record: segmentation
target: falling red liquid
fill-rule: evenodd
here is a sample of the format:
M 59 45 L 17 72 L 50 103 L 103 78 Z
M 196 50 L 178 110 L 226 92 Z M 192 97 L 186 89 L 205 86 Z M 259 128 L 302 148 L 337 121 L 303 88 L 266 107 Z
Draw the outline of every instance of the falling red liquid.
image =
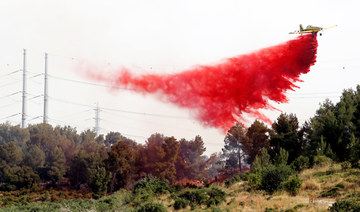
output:
M 237 122 L 243 123 L 246 122 L 245 114 L 271 124 L 271 120 L 263 114 L 259 112 L 259 109 L 267 109 L 272 108 L 268 100 L 272 100 L 279 103 L 283 103 L 288 101 L 285 93 L 288 90 L 292 90 L 297 87 L 294 83 L 300 81 L 299 76 L 310 71 L 310 66 L 316 62 L 317 42 L 316 36 L 306 35 L 299 36 L 293 40 L 274 46 L 262 49 L 249 54 L 237 56 L 226 60 L 225 62 L 212 66 L 199 66 L 192 69 L 184 71 L 180 73 L 159 75 L 157 74 L 150 74 L 135 76 L 129 71 L 125 69 L 118 72 L 115 78 L 93 73 L 88 73 L 91 77 L 101 81 L 106 81 L 142 93 L 156 93 L 163 100 L 168 101 L 184 108 L 187 108 L 195 112 L 195 117 L 205 126 L 215 127 L 226 131 Z

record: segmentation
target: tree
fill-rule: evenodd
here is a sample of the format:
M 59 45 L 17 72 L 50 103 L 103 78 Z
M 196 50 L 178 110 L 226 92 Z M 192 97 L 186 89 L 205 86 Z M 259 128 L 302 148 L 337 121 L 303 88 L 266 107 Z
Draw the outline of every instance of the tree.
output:
M 13 142 L 15 145 L 20 147 L 24 147 L 28 141 L 30 137 L 29 131 L 28 130 L 24 128 L 20 128 L 20 126 L 11 126 L 8 122 L 6 123 L 0 124 L 0 146 L 9 142 Z
M 239 168 L 240 172 L 242 171 L 242 162 L 246 156 L 244 151 L 243 150 L 244 143 L 248 143 L 249 142 L 244 129 L 238 122 L 235 126 L 231 127 L 231 128 L 227 133 L 225 138 L 224 141 L 225 144 L 223 149 L 222 150 L 224 155 L 226 159 L 226 165 L 227 167 L 232 169 Z
M 182 138 L 179 143 L 180 143 L 179 152 L 176 162 L 176 171 L 177 179 L 182 179 L 184 178 L 201 180 L 206 174 L 206 169 L 208 165 L 206 158 L 203 154 L 206 150 L 204 146 L 204 142 L 200 136 L 196 136 L 194 140 L 188 141 Z
M 256 155 L 260 154 L 261 153 L 261 149 L 264 148 L 269 149 L 270 143 L 269 135 L 270 131 L 264 123 L 260 122 L 256 119 L 253 124 L 247 129 L 246 135 L 248 139 L 247 142 L 243 142 L 243 148 L 247 155 L 247 163 L 252 164 L 255 159 Z
M 109 132 L 106 136 L 104 142 L 106 146 L 110 146 L 115 144 L 122 139 L 126 138 L 123 136 L 118 132 Z
M 352 134 L 352 136 L 350 146 L 350 155 L 349 160 L 353 167 L 360 168 L 360 139 L 356 139 L 354 134 Z
M 139 156 L 137 160 L 137 166 L 139 170 L 140 177 L 154 176 L 160 179 L 166 179 L 173 183 L 176 178 L 176 170 L 175 166 L 176 160 L 178 156 L 180 144 L 178 143 L 174 137 L 165 137 L 160 134 L 153 134 L 147 139 L 146 144 L 139 149 Z
M 19 166 L 23 159 L 23 153 L 21 149 L 12 142 L 9 142 L 4 145 L 0 146 L 0 160 L 4 162 L 1 163 L 8 165 L 6 166 Z
M 46 166 L 45 164 L 47 171 L 47 178 L 51 180 L 54 185 L 62 179 L 66 171 L 66 167 L 65 166 L 66 162 L 65 157 L 63 152 L 60 147 L 55 147 L 50 153 L 47 158 L 46 161 Z
M 93 171 L 99 167 L 103 167 L 104 166 L 103 161 L 104 159 L 99 152 L 94 152 L 88 153 L 83 150 L 81 150 L 72 156 L 70 163 L 70 167 L 68 173 L 68 175 L 71 185 L 77 189 L 79 189 L 81 185 L 87 185 L 89 180 L 90 175 Z
M 101 167 L 91 171 L 90 176 L 89 182 L 88 184 L 91 189 L 93 193 L 93 198 L 98 199 L 106 194 L 107 190 L 107 187 L 111 177 L 111 175 L 107 174 L 106 169 L 103 167 Z
M 112 176 L 110 180 L 110 193 L 121 188 L 125 187 L 130 184 L 133 180 L 136 171 L 135 169 L 135 165 L 136 153 L 130 146 L 123 142 L 119 142 L 112 146 L 111 150 L 108 154 L 108 158 L 104 161 L 107 172 L 111 172 Z
M 270 153 L 274 158 L 276 154 L 280 154 L 280 148 L 286 150 L 289 154 L 288 162 L 290 163 L 296 158 L 301 155 L 302 151 L 302 147 L 301 140 L 298 135 L 299 125 L 298 120 L 295 114 L 288 114 L 282 113 L 272 125 L 273 132 L 271 134 L 270 145 L 272 150 Z
M 37 170 L 40 168 L 44 167 L 45 161 L 45 153 L 36 145 L 29 145 L 26 153 L 24 163 L 32 168 L 32 169 Z
M 358 110 L 360 102 L 360 86 L 358 86 L 356 91 L 352 90 L 353 89 L 344 90 L 340 100 L 336 105 L 333 104 L 328 100 L 325 101 L 316 112 L 315 117 L 311 119 L 312 127 L 312 141 L 320 145 L 321 136 L 325 142 L 331 146 L 332 152 L 334 152 L 338 160 L 343 161 L 348 160 L 350 155 L 350 145 L 352 137 L 352 134 L 358 135 L 358 125 L 359 123 L 357 118 L 360 114 Z

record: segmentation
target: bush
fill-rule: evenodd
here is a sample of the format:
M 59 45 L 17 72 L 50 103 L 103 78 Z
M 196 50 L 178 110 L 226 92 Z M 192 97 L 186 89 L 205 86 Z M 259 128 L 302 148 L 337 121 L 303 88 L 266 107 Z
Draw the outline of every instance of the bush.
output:
M 346 184 L 344 183 L 346 182 L 341 182 L 337 184 L 333 187 L 335 187 L 340 189 L 344 189 Z
M 329 211 L 334 212 L 353 212 L 360 211 L 360 205 L 359 201 L 348 199 L 350 200 L 337 200 L 329 209 Z
M 167 211 L 164 205 L 160 203 L 156 203 L 151 202 L 144 204 L 144 205 L 139 208 L 138 208 L 137 212 L 165 212 Z
M 332 159 L 323 155 L 318 155 L 314 157 L 314 165 L 323 166 L 331 163 L 332 161 Z
M 235 180 L 233 179 L 226 179 L 224 182 L 225 186 L 228 187 L 232 186 L 235 182 Z
M 288 178 L 292 173 L 292 171 L 290 167 L 285 165 L 279 165 L 281 166 L 273 167 L 268 167 L 270 168 L 262 170 L 261 188 L 271 194 L 275 191 L 280 187 L 281 183 L 288 179 Z
M 250 173 L 248 176 L 248 183 L 251 188 L 257 190 L 255 189 L 259 189 L 261 185 L 262 177 L 260 172 L 255 172 L 257 173 Z
M 301 187 L 301 182 L 300 178 L 296 175 L 292 177 L 284 183 L 284 187 L 286 191 L 290 193 L 291 195 L 296 196 L 299 191 Z
M 351 168 L 351 163 L 348 161 L 344 161 L 346 162 L 341 163 L 341 166 L 342 170 L 347 170 Z
M 190 203 L 195 204 L 201 204 L 205 203 L 208 198 L 208 196 L 206 192 L 202 189 L 191 189 L 186 191 L 185 191 L 179 195 L 179 197 L 190 201 Z
M 294 160 L 291 164 L 291 168 L 298 172 L 299 172 L 309 167 L 309 159 L 308 157 L 300 156 Z
M 182 209 L 187 207 L 190 203 L 190 201 L 182 198 L 177 198 L 175 201 L 174 205 L 173 205 L 176 210 Z
M 116 197 L 113 195 L 110 196 L 105 198 L 103 198 L 97 201 L 96 207 L 96 211 L 101 211 L 99 212 L 105 211 L 103 212 L 115 210 L 116 209 L 118 205 L 118 201 Z
M 163 194 L 168 192 L 172 190 L 171 189 L 167 180 L 160 180 L 156 178 L 145 178 L 135 183 L 133 189 L 134 187 L 134 193 L 136 193 L 139 191 L 144 189 L 150 191 L 155 194 Z
M 221 212 L 221 209 L 217 207 L 213 207 L 211 211 L 214 212 Z
M 322 197 L 336 197 L 340 195 L 339 191 L 338 193 L 339 188 L 338 187 L 334 187 L 326 191 L 324 191 L 319 195 Z
M 216 188 L 212 188 L 212 189 L 207 191 L 209 198 L 206 202 L 207 206 L 210 207 L 212 205 L 217 205 L 221 203 L 226 200 L 225 199 L 226 193 L 220 189 Z

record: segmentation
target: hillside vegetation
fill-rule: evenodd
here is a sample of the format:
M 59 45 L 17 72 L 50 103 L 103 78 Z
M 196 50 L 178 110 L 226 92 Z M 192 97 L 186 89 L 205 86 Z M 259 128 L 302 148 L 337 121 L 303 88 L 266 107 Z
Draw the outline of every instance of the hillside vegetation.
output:
M 203 139 L 198 135 L 192 140 L 180 139 L 158 133 L 153 134 L 141 144 L 122 135 L 118 132 L 110 132 L 106 135 L 96 135 L 91 129 L 77 134 L 76 129 L 69 126 L 52 126 L 48 124 L 29 125 L 26 129 L 6 123 L 0 124 L 0 209 L 8 211 L 163 211 L 169 210 L 252 211 L 324 211 L 330 206 L 332 211 L 359 211 L 360 125 L 360 86 L 355 90 L 344 90 L 339 102 L 334 104 L 326 99 L 312 118 L 301 126 L 295 114 L 282 113 L 270 127 L 256 120 L 246 129 L 239 122 L 229 129 L 224 139 L 224 146 L 219 153 L 214 153 L 209 157 L 204 154 L 206 150 Z
M 87 197 L 80 194 L 66 192 L 44 191 L 46 192 L 25 190 L 18 192 L 6 192 L 1 194 L 0 201 L 11 205 L 1 208 L 0 211 L 151 211 L 151 207 L 156 211 L 189 211 L 193 210 L 198 211 L 327 211 L 331 205 L 333 208 L 336 201 L 340 202 L 347 199 L 351 201 L 356 206 L 360 207 L 360 170 L 348 168 L 344 164 L 322 163 L 313 168 L 304 170 L 298 175 L 301 180 L 301 188 L 295 195 L 288 191 L 283 187 L 272 194 L 259 190 L 252 189 L 251 182 L 241 180 L 241 177 L 235 177 L 231 183 L 214 183 L 209 185 L 197 186 L 189 184 L 186 188 L 179 186 L 170 187 L 166 181 L 160 181 L 156 179 L 147 179 L 135 184 L 133 192 L 121 190 L 97 200 L 91 199 L 77 199 Z M 63 198 L 67 198 L 67 200 L 60 200 Z M 68 200 L 71 198 L 76 198 L 73 200 Z M 60 201 L 58 203 L 50 201 Z M 342 211 L 338 210 L 333 209 L 333 211 Z

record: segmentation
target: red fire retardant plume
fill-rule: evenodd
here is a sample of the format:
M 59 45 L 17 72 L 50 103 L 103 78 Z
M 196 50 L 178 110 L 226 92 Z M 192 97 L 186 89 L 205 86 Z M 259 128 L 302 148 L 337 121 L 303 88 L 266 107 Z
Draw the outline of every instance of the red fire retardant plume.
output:
M 288 90 L 292 90 L 297 87 L 294 83 L 298 81 L 301 74 L 309 73 L 310 67 L 316 62 L 317 42 L 316 36 L 308 35 L 303 35 L 282 44 L 262 49 L 249 54 L 241 55 L 227 59 L 222 63 L 212 66 L 198 66 L 192 69 L 184 71 L 180 73 L 159 75 L 160 74 L 150 74 L 135 76 L 126 69 L 119 71 L 116 75 L 111 77 L 93 73 L 88 75 L 98 80 L 104 81 L 142 93 L 156 94 L 161 100 L 170 102 L 184 108 L 187 108 L 194 112 L 196 118 L 205 126 L 215 127 L 226 131 L 237 122 L 243 123 L 246 122 L 245 115 L 259 119 L 271 124 L 271 120 L 263 114 L 259 112 L 259 109 L 270 109 L 274 108 L 269 104 L 269 99 L 279 103 L 288 102 L 285 93 Z

